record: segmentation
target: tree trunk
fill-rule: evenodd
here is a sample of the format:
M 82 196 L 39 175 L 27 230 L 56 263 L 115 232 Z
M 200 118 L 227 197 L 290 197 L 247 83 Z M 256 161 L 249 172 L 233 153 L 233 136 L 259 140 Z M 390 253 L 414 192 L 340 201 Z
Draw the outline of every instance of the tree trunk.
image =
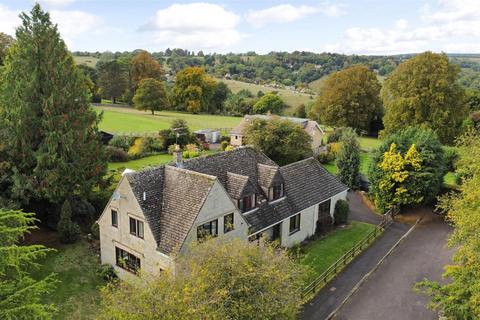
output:
M 154 115 L 154 110 L 152 108 L 151 113 L 152 111 L 152 115 Z

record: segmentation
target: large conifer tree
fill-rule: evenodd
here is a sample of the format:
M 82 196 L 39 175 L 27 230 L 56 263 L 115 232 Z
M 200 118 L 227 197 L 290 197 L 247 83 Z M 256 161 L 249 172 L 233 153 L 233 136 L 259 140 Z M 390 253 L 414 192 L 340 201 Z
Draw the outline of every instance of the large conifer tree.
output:
M 98 123 L 100 119 L 90 107 L 88 100 L 88 90 L 84 76 L 76 67 L 73 59 L 59 33 L 56 25 L 52 24 L 48 13 L 43 11 L 37 3 L 29 14 L 21 13 L 22 25 L 16 29 L 16 40 L 5 60 L 0 85 L 0 158 L 0 191 L 5 196 L 25 204 L 33 200 L 45 200 L 51 203 L 61 203 L 66 198 L 72 195 L 84 196 L 99 182 L 106 170 L 105 153 L 98 136 Z

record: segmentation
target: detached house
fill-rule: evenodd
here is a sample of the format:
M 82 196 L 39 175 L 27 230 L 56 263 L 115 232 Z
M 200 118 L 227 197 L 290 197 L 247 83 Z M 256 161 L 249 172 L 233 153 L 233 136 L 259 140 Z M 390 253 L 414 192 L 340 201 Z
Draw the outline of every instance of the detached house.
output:
M 317 122 L 309 119 L 290 117 L 280 117 L 268 114 L 270 115 L 245 115 L 239 125 L 233 129 L 230 133 L 230 144 L 234 146 L 241 146 L 245 145 L 244 136 L 245 138 L 245 130 L 255 119 L 270 120 L 274 118 L 274 117 L 290 121 L 301 126 L 308 135 L 312 137 L 311 146 L 312 150 L 315 155 L 321 152 L 322 142 L 323 137 L 325 134 Z
M 332 223 L 333 210 L 337 200 L 346 198 L 348 188 L 324 169 L 317 160 L 311 158 L 280 167 L 264 154 L 249 147 L 243 147 L 230 151 L 183 161 L 177 153 L 175 163 L 137 172 L 131 172 L 124 175 L 118 185 L 115 192 L 98 221 L 100 229 L 101 262 L 113 265 L 121 277 L 126 277 L 140 268 L 147 273 L 155 273 L 174 266 L 175 256 L 187 252 L 190 243 L 208 237 L 239 238 L 252 241 L 262 236 L 272 240 L 278 240 L 282 246 L 289 247 L 304 240 L 315 233 L 317 228 Z

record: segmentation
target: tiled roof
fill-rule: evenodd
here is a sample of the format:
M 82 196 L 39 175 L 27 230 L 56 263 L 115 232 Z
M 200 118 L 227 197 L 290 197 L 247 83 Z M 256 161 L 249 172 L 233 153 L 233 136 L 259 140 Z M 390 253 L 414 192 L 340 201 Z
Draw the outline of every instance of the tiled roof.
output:
M 328 199 L 335 195 L 349 189 L 342 183 L 337 178 L 326 171 L 316 159 L 310 158 L 281 167 L 280 170 L 285 181 L 285 191 L 290 201 L 295 207 L 299 211 L 303 210 L 315 204 Z
M 277 166 L 273 166 L 261 164 L 257 164 L 258 170 L 258 181 L 261 187 L 268 188 L 275 184 L 279 184 L 284 182 L 279 171 L 279 167 Z
M 300 161 L 280 168 L 261 152 L 249 147 L 242 147 L 235 150 L 187 160 L 182 163 L 182 168 L 169 165 L 128 174 L 127 176 L 136 198 L 143 211 L 156 240 L 160 251 L 169 254 L 180 249 L 214 183 L 218 179 L 233 199 L 238 199 L 252 192 L 257 193 L 258 209 L 243 215 L 250 226 L 250 231 L 255 233 L 275 224 L 313 205 L 323 201 L 347 189 L 337 178 L 330 174 L 313 158 Z M 269 203 L 264 190 L 279 181 L 284 182 L 285 197 Z
M 126 174 L 135 196 L 143 212 L 160 251 L 169 254 L 180 248 L 207 196 L 216 178 L 214 177 L 166 165 L 155 168 L 133 173 Z

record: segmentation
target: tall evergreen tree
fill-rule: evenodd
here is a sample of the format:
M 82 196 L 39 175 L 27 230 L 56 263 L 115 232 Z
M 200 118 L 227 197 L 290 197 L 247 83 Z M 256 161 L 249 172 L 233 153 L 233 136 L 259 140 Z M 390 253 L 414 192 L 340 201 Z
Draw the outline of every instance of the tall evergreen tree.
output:
M 7 197 L 26 204 L 32 201 L 47 201 L 51 203 L 61 203 L 68 195 L 86 196 L 100 180 L 106 171 L 106 160 L 105 153 L 98 134 L 98 124 L 101 118 L 90 108 L 87 85 L 82 72 L 76 68 L 72 55 L 68 51 L 55 25 L 51 23 L 49 15 L 37 4 L 33 8 L 30 14 L 21 13 L 22 25 L 16 29 L 16 42 L 10 49 L 5 61 L 0 83 L 0 156 L 0 185 Z
M 28 214 L 20 211 L 16 211 L 0 209 L 0 319 L 10 320 L 17 319 L 51 319 L 54 308 L 52 305 L 44 304 L 41 301 L 42 296 L 52 290 L 57 282 L 52 274 L 39 281 L 32 279 L 29 275 L 31 268 L 37 266 L 35 260 L 44 257 L 51 250 L 39 245 L 18 245 L 18 243 L 25 233 L 34 228 L 35 219 L 33 214 Z
M 338 155 L 336 161 L 337 166 L 339 170 L 339 179 L 349 187 L 352 188 L 358 188 L 360 181 L 359 166 L 360 168 L 360 147 L 357 135 L 354 130 L 350 128 L 346 128 L 342 133 L 340 140 L 341 144 L 341 147 Z

